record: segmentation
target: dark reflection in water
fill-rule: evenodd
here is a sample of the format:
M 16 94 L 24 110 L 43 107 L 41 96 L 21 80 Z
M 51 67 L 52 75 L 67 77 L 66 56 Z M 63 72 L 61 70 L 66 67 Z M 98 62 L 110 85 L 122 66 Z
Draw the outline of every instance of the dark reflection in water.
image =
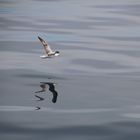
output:
M 34 96 L 38 98 L 38 101 L 43 101 L 44 99 L 44 98 L 37 95 Z
M 41 90 L 34 92 L 37 93 L 47 92 L 48 88 L 49 90 L 52 94 L 53 95 L 52 102 L 55 103 L 56 103 L 58 94 L 56 90 L 55 89 L 55 83 L 49 82 L 40 82 L 40 84 Z M 41 101 L 46 100 L 44 98 L 39 95 L 35 95 L 36 98 L 38 98 L 38 101 Z
M 34 109 L 36 110 L 40 110 L 42 108 L 38 106 Z
M 44 140 L 48 139 L 55 140 L 94 140 L 140 140 L 140 128 L 139 115 L 136 109 L 117 111 L 124 107 L 128 108 L 132 105 L 139 105 L 139 85 L 140 65 L 139 61 L 140 55 L 139 45 L 140 39 L 140 2 L 137 0 L 119 1 L 103 0 L 98 1 L 94 0 L 90 0 L 86 1 L 82 0 L 71 0 L 67 1 L 61 0 L 30 0 L 26 1 L 10 0 L 0 0 L 0 54 L 0 75 L 1 82 L 0 84 L 1 90 L 0 103 L 1 107 L 0 116 L 0 140 L 14 140 L 18 139 L 22 140 L 29 139 L 37 140 L 38 139 Z M 57 59 L 45 61 L 40 60 L 39 55 L 42 51 L 36 39 L 37 35 L 46 36 L 52 45 L 60 49 L 63 55 Z M 58 93 L 53 80 L 59 81 L 64 86 L 62 93 L 66 91 L 63 104 L 57 103 Z M 37 86 L 32 96 L 36 99 L 35 103 L 28 100 L 32 91 L 35 86 Z M 115 110 L 108 112 L 101 107 L 110 108 L 115 107 Z M 44 104 L 49 106 L 43 108 Z M 67 84 L 64 80 L 69 80 Z M 38 83 L 41 81 L 48 81 L 44 82 Z M 51 98 L 47 99 L 48 95 Z M 131 118 L 128 118 L 129 114 Z M 101 123 L 98 125 L 95 123 Z

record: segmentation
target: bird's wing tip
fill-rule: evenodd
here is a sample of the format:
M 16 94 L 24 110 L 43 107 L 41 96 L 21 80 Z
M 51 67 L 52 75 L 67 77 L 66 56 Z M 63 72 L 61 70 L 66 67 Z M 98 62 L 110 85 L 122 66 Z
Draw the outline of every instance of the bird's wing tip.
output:
M 45 40 L 44 40 L 40 37 L 38 35 L 38 39 L 44 44 L 42 45 L 47 44 Z
M 38 39 L 41 40 L 42 40 L 41 37 L 38 36 Z

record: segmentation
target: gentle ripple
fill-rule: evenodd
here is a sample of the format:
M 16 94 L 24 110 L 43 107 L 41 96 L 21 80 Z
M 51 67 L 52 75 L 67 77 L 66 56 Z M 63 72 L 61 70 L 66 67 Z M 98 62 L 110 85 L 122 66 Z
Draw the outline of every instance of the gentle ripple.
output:
M 140 86 L 140 46 L 140 1 L 134 0 L 119 0 L 115 1 L 109 0 L 104 1 L 100 0 L 75 0 L 26 0 L 22 1 L 16 0 L 0 0 L 0 79 L 0 87 L 1 91 L 0 106 L 0 113 L 1 117 L 0 122 L 0 139 L 4 140 L 11 139 L 49 139 L 73 139 L 77 140 L 94 139 L 104 140 L 133 139 L 133 140 L 140 139 L 140 125 L 139 121 L 140 117 L 139 107 L 140 94 L 139 96 Z M 39 56 L 43 53 L 43 48 L 37 38 L 37 36 L 40 36 L 48 41 L 52 48 L 60 51 L 60 57 L 52 59 L 46 59 L 42 60 Z M 42 83 L 50 83 L 47 85 L 42 85 Z M 50 89 L 49 84 L 52 86 Z

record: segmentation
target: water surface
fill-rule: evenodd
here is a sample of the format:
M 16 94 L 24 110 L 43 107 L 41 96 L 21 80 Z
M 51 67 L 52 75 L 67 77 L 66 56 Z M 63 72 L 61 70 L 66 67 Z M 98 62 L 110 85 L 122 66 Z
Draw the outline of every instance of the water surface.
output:
M 14 140 L 23 139 L 40 139 L 44 140 L 49 139 L 55 140 L 56 139 L 60 140 L 65 139 L 84 140 L 86 139 L 91 140 L 95 139 L 102 140 L 115 140 L 122 139 L 135 140 L 140 139 L 140 97 L 139 93 L 140 89 L 140 46 L 140 2 L 136 0 L 120 0 L 116 1 L 108 0 L 104 1 L 86 0 L 88 1 L 80 0 L 27 0 L 23 1 L 13 0 L 0 0 L 0 79 L 0 87 L 1 91 L 0 106 L 0 139 L 5 140 L 10 139 Z M 40 55 L 44 53 L 43 48 L 37 38 L 37 36 L 40 36 L 48 41 L 52 48 L 60 51 L 61 53 L 59 57 L 52 59 L 40 59 Z

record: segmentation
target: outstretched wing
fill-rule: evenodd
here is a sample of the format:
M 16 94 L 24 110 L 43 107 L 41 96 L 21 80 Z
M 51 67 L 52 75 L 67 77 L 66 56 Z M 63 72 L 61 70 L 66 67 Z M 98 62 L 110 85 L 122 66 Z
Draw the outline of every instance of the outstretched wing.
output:
M 47 42 L 42 39 L 42 38 L 38 36 L 38 38 L 41 42 L 44 47 L 45 51 L 47 54 L 47 55 L 53 53 L 53 52 Z

